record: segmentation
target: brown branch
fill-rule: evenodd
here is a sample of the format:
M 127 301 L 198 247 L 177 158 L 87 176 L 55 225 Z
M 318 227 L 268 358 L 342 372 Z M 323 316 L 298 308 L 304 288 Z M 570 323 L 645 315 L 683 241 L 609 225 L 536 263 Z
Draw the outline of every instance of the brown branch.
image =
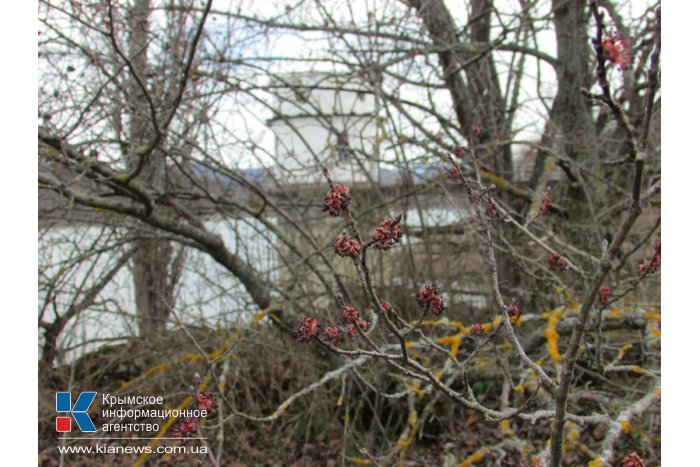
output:
M 628 210 L 612 241 L 602 257 L 595 275 L 589 283 L 574 331 L 569 343 L 563 360 L 559 388 L 555 397 L 556 405 L 556 416 L 551 435 L 552 436 L 550 467 L 559 467 L 562 457 L 563 430 L 566 417 L 568 394 L 573 377 L 576 356 L 585 331 L 591 310 L 596 302 L 598 291 L 611 268 L 623 243 L 642 211 L 642 206 L 647 202 L 640 197 L 645 161 L 645 153 L 637 151 L 636 142 L 632 141 L 629 151 L 630 160 L 634 161 L 635 167 L 631 190 L 631 198 Z M 596 1 L 591 0 L 590 7 L 596 20 L 597 34 L 596 54 L 598 62 L 598 74 L 599 86 L 609 98 L 609 89 L 606 78 L 605 67 L 605 54 L 601 43 L 604 26 Z M 656 57 L 650 64 L 650 77 L 658 74 L 658 56 L 660 52 L 660 21 L 658 21 L 656 28 L 657 41 L 654 53 Z M 656 88 L 649 87 L 646 102 L 653 101 Z M 609 104 L 613 113 L 623 111 L 611 101 Z M 627 120 L 623 113 L 617 122 L 624 127 Z M 657 20 L 660 20 L 660 10 L 657 9 Z M 647 112 L 652 109 L 647 105 Z

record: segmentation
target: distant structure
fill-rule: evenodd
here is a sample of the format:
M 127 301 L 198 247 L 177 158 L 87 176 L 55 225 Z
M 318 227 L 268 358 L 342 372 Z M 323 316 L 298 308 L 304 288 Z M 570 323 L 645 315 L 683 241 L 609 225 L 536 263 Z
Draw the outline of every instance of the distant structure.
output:
M 356 78 L 346 78 L 337 75 L 313 72 L 278 75 L 272 82 L 272 87 L 278 87 L 277 93 L 279 101 L 277 113 L 268 123 L 275 136 L 276 176 L 288 183 L 306 184 L 321 181 L 321 167 L 328 167 L 334 180 L 343 183 L 362 184 L 370 181 L 379 182 L 380 174 L 378 151 L 378 128 L 376 120 L 376 103 L 374 95 Z

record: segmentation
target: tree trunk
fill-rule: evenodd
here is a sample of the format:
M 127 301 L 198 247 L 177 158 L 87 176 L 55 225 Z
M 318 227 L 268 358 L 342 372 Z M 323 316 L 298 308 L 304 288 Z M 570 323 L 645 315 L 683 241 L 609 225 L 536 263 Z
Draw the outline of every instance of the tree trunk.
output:
M 553 142 L 555 152 L 563 154 L 576 165 L 597 163 L 596 133 L 590 105 L 581 89 L 589 89 L 593 77 L 589 66 L 590 50 L 586 28 L 587 22 L 587 7 L 584 1 L 555 0 L 553 4 L 554 22 L 557 41 L 557 64 L 556 69 L 558 85 L 545 140 Z M 574 224 L 583 222 L 589 215 L 583 185 L 573 175 L 574 167 L 569 167 L 559 162 L 571 181 L 567 210 L 570 219 Z M 571 239 L 580 245 L 585 239 Z
M 136 176 L 152 186 L 163 187 L 165 163 L 164 159 L 157 150 L 145 155 L 137 156 L 137 149 L 142 147 L 154 137 L 155 130 L 150 107 L 142 86 L 147 86 L 148 66 L 148 46 L 149 18 L 151 9 L 150 0 L 137 0 L 130 11 L 129 53 L 129 59 L 132 65 L 132 73 L 129 85 L 130 97 L 130 146 L 128 150 L 129 173 L 136 171 Z M 161 240 L 153 229 L 145 228 L 134 229 L 134 241 L 135 253 L 132 263 L 132 269 L 135 292 L 135 302 L 139 331 L 142 337 L 152 336 L 164 330 L 173 300 L 174 287 L 177 282 L 171 278 L 172 245 L 167 241 Z
M 473 126 L 479 126 L 480 132 L 476 139 L 481 143 L 501 140 L 507 136 L 506 120 L 504 99 L 499 85 L 492 53 L 477 54 L 463 44 L 459 37 L 453 20 L 448 9 L 442 0 L 412 0 L 410 4 L 416 9 L 428 32 L 437 51 L 446 86 L 451 94 L 452 102 L 460 129 L 465 136 L 471 133 Z M 490 38 L 492 2 L 488 0 L 471 0 L 471 16 L 469 28 L 469 45 L 483 47 L 490 43 Z M 498 174 L 508 180 L 513 180 L 511 145 L 504 145 L 493 156 L 494 165 Z

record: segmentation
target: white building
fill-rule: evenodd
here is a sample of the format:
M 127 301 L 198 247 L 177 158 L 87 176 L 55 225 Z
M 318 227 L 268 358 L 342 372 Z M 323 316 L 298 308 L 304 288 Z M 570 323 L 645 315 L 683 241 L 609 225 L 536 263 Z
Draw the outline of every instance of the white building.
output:
M 272 83 L 279 100 L 278 114 L 268 123 L 275 136 L 276 172 L 279 178 L 289 183 L 312 183 L 322 180 L 320 168 L 324 166 L 328 167 L 332 178 L 337 182 L 358 184 L 379 179 L 379 160 L 377 148 L 378 132 L 376 121 L 376 102 L 371 90 L 357 79 L 328 74 L 307 72 L 281 75 L 275 78 Z

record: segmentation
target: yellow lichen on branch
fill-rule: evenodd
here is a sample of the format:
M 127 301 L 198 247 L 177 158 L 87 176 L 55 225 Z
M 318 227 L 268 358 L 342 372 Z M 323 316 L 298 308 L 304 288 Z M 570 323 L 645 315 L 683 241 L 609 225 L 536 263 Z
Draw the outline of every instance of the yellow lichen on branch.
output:
M 644 314 L 644 318 L 650 321 L 656 322 L 656 323 L 660 324 L 661 322 L 661 313 L 657 311 L 651 310 L 647 310 Z
M 414 438 L 417 431 L 418 426 L 417 419 L 418 421 L 417 412 L 413 410 L 409 412 L 408 424 L 410 428 L 409 433 L 405 433 L 400 436 L 397 442 L 397 448 L 402 456 L 404 452 L 412 443 Z
M 408 385 L 408 389 L 410 390 L 420 398 L 424 397 L 424 390 L 421 389 L 419 381 L 413 381 Z
M 622 358 L 628 350 L 629 350 L 633 348 L 633 344 L 632 343 L 628 343 L 619 350 L 619 358 Z
M 627 434 L 631 432 L 631 425 L 629 421 L 630 420 L 622 420 L 620 423 L 621 429 L 623 433 Z
M 657 311 L 651 310 L 646 310 L 644 314 L 644 318 L 649 321 L 648 330 L 651 335 L 654 339 L 651 340 L 652 344 L 656 343 L 661 336 L 661 328 L 660 330 L 661 322 L 661 313 Z
M 622 312 L 618 307 L 614 306 L 613 306 L 609 314 L 610 319 L 619 319 L 621 318 L 623 313 Z
M 490 449 L 483 447 L 479 449 L 479 450 L 472 454 L 465 460 L 460 464 L 460 467 L 467 467 L 479 462 L 487 455 Z
M 565 423 L 565 427 L 569 430 L 565 437 L 563 446 L 564 453 L 574 451 L 579 448 L 580 433 L 576 425 L 569 421 Z
M 450 350 L 451 354 L 456 356 L 458 352 L 461 343 L 462 337 L 461 333 L 451 336 L 441 337 L 437 339 L 438 343 L 450 346 Z
M 548 324 L 544 331 L 544 335 L 547 341 L 550 357 L 554 365 L 558 365 L 561 360 L 561 355 L 558 348 L 558 341 L 560 336 L 556 329 L 562 312 L 561 307 L 542 315 L 548 320 Z
M 499 425 L 499 429 L 501 433 L 505 436 L 513 436 L 516 434 L 515 433 L 511 427 L 508 419 L 502 419 Z
M 373 463 L 371 460 L 358 458 L 359 457 L 352 457 L 349 459 L 352 464 L 357 465 L 373 465 Z

